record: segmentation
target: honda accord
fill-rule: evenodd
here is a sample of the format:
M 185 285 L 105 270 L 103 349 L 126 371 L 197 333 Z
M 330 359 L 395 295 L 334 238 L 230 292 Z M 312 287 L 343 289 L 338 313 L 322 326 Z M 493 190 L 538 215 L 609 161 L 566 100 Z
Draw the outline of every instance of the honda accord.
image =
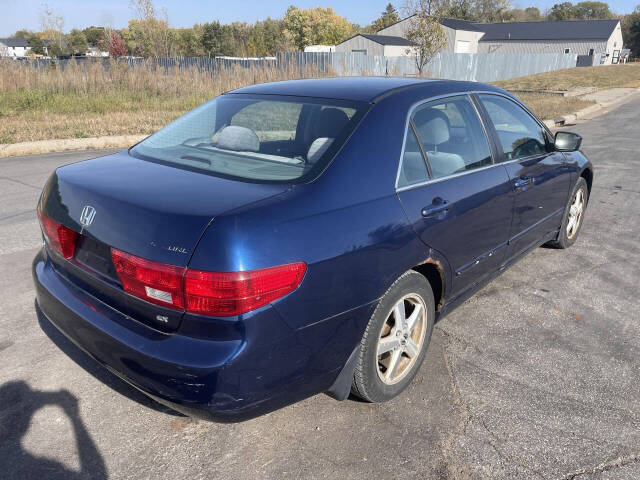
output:
M 126 151 L 57 168 L 46 184 L 37 208 L 45 244 L 32 263 L 39 311 L 74 343 L 109 370 L 158 401 L 184 413 L 224 421 L 238 421 L 256 416 L 322 392 L 343 400 L 351 393 L 369 402 L 387 401 L 402 392 L 415 376 L 425 356 L 435 322 L 531 250 L 543 244 L 565 249 L 577 241 L 593 181 L 592 165 L 579 150 L 582 137 L 562 130 L 554 135 L 520 101 L 499 88 L 478 83 L 371 77 L 299 80 L 248 86 L 217 96 Z

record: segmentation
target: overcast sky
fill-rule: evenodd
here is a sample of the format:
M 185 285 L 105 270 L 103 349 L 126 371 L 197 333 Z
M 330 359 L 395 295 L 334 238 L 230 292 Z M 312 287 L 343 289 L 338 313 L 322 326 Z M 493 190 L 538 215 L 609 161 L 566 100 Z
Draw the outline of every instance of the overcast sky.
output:
M 235 21 L 253 22 L 270 16 L 274 18 L 282 17 L 288 5 L 293 4 L 303 8 L 315 7 L 319 5 L 330 7 L 353 22 L 364 25 L 377 18 L 389 0 L 232 0 L 155 0 L 155 6 L 166 8 L 171 26 L 176 27 L 192 26 L 196 22 L 200 23 L 217 19 L 224 23 Z M 124 27 L 132 16 L 129 0 L 104 0 L 100 1 L 88 0 L 0 0 L 2 4 L 2 14 L 0 18 L 0 36 L 7 36 L 20 29 L 40 30 L 40 17 L 44 3 L 65 19 L 65 31 L 75 28 L 82 28 L 92 25 L 103 25 L 108 24 L 116 28 Z M 608 3 L 616 13 L 630 13 L 640 0 L 616 0 Z M 529 3 L 522 0 L 518 0 L 515 5 L 521 7 L 533 4 L 543 10 L 563 0 L 533 0 Z M 394 1 L 395 6 L 400 6 L 403 1 Z

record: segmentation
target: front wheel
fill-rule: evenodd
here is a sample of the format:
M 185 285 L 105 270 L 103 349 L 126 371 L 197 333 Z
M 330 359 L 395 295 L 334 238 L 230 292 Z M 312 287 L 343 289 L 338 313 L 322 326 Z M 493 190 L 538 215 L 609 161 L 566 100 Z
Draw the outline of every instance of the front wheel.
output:
M 584 178 L 580 177 L 576 183 L 572 191 L 564 213 L 560 231 L 556 240 L 548 243 L 547 245 L 556 248 L 564 249 L 570 247 L 575 241 L 582 225 L 588 199 L 588 189 L 587 184 Z
M 399 277 L 383 296 L 371 318 L 363 336 L 352 385 L 352 393 L 366 401 L 375 402 L 383 402 L 395 397 L 404 390 L 415 376 L 424 358 L 432 333 L 435 315 L 434 298 L 430 285 L 424 276 L 417 272 L 411 270 Z

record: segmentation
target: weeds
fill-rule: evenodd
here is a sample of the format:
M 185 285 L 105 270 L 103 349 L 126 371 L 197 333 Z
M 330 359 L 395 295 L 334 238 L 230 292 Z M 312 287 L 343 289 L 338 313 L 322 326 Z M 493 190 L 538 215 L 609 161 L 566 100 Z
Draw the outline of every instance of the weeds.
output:
M 130 67 L 125 63 L 113 61 L 104 67 L 101 63 L 82 65 L 71 62 L 64 68 L 47 68 L 37 69 L 25 63 L 8 60 L 0 63 L 0 143 L 6 143 L 57 138 L 75 138 L 108 135 L 141 134 L 151 133 L 187 111 L 223 92 L 251 84 L 295 78 L 310 78 L 331 75 L 320 71 L 314 66 L 299 68 L 294 64 L 279 68 L 275 66 L 249 70 L 238 66 L 214 72 L 197 68 L 179 69 L 154 68 L 151 64 Z

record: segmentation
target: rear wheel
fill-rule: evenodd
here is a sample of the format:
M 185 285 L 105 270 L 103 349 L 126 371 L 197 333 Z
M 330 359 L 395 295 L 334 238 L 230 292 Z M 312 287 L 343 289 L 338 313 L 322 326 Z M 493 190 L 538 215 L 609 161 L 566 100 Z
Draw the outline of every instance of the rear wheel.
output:
M 569 198 L 568 204 L 566 206 L 560 231 L 557 240 L 550 242 L 546 245 L 556 248 L 564 249 L 570 247 L 575 241 L 582 225 L 588 199 L 588 189 L 587 184 L 584 178 L 580 177 L 576 183 Z
M 352 385 L 352 393 L 369 402 L 382 402 L 393 398 L 405 389 L 416 374 L 424 358 L 432 333 L 435 314 L 434 300 L 432 290 L 424 276 L 412 270 L 402 275 L 388 290 L 382 298 L 370 320 L 363 337 Z

